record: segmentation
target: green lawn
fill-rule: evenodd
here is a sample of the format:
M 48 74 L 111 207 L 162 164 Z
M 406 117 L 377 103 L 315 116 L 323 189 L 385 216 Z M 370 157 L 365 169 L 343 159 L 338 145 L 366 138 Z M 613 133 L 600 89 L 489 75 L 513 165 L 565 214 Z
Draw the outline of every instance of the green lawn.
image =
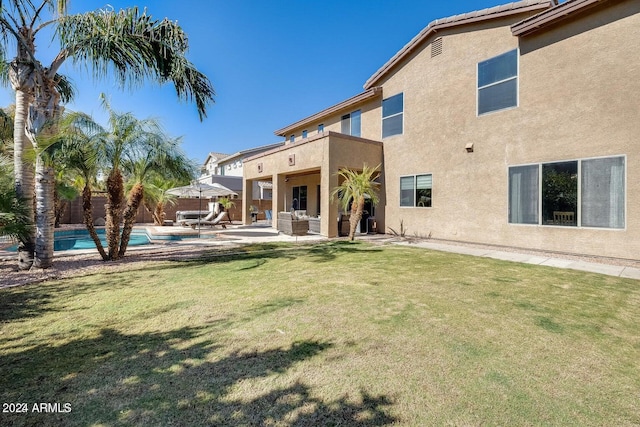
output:
M 640 424 L 640 281 L 396 246 L 377 246 L 339 241 L 308 246 L 247 246 L 246 253 L 221 257 L 211 254 L 198 261 L 157 263 L 140 270 L 91 276 L 0 291 L 0 399 L 3 403 L 28 403 L 27 414 L 0 413 L 0 426 L 240 425 L 295 426 L 314 425 L 374 426 L 383 425 L 539 425 L 620 426 Z M 33 403 L 56 403 L 65 413 L 36 413 Z

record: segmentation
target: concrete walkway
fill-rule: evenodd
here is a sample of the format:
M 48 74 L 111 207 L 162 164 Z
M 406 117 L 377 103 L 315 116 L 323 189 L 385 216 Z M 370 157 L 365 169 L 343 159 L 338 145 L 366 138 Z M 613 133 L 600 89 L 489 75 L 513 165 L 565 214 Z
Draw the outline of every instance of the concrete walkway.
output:
M 398 242 L 398 244 L 414 246 L 440 251 L 456 253 L 523 263 L 540 265 L 552 267 L 578 270 L 632 279 L 640 280 L 640 268 L 603 263 L 569 259 L 558 256 L 548 256 L 528 254 L 520 252 L 503 251 L 491 248 L 478 248 L 447 243 L 427 241 L 421 242 Z

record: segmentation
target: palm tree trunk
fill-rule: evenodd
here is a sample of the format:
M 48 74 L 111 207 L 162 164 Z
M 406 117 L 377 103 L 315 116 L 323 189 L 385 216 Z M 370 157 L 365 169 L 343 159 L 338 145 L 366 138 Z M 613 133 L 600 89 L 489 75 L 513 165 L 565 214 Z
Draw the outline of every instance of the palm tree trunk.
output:
M 164 221 L 166 216 L 166 214 L 164 211 L 164 203 L 162 202 L 158 202 L 155 208 L 153 213 L 154 225 L 160 225 L 160 226 L 164 225 Z
M 18 197 L 24 199 L 26 205 L 28 217 L 33 223 L 34 213 L 34 190 L 35 184 L 34 165 L 32 161 L 27 160 L 29 151 L 32 151 L 32 145 L 26 134 L 25 127 L 29 101 L 29 95 L 23 90 L 16 88 L 16 106 L 14 124 L 14 161 L 15 187 Z M 32 267 L 34 260 L 36 230 L 32 226 L 29 237 L 19 242 L 18 249 L 18 268 L 21 270 L 26 270 Z
M 55 215 L 54 228 L 61 228 L 61 221 L 67 206 L 67 201 L 62 199 L 57 188 L 57 185 L 54 185 L 54 203 L 55 209 L 54 211 Z
M 131 190 L 124 216 L 124 221 L 118 257 L 124 257 L 130 238 L 132 230 L 136 217 L 138 209 L 143 199 L 144 194 L 143 187 L 140 183 L 137 183 Z
M 124 198 L 124 190 L 123 179 L 121 173 L 118 169 L 113 169 L 107 179 L 107 205 L 105 205 L 106 211 L 106 237 L 108 249 L 108 260 L 117 260 L 119 256 L 120 236 L 120 224 L 122 220 L 122 202 Z
M 89 185 L 85 185 L 83 189 L 82 197 L 83 215 L 83 219 L 89 233 L 96 246 L 97 249 L 101 256 L 104 261 L 108 260 L 107 254 L 97 233 L 95 227 L 93 220 L 92 199 L 91 193 L 91 189 Z
M 35 249 L 34 266 L 40 268 L 48 268 L 52 265 L 54 248 L 54 210 L 55 206 L 53 198 L 53 190 L 55 183 L 53 168 L 46 165 L 44 159 L 39 155 L 36 160 L 36 230 Z
M 355 200 L 353 201 L 352 206 L 350 218 L 350 227 L 349 240 L 353 241 L 355 237 L 355 232 L 357 228 L 358 224 L 362 218 L 364 207 L 364 197 L 360 196 L 357 201 Z

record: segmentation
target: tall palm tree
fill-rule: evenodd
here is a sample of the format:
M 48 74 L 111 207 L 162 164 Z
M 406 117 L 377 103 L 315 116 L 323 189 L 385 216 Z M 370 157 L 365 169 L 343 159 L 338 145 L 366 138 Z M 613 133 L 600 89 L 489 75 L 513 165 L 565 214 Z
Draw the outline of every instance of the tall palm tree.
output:
M 152 170 L 161 170 L 170 175 L 180 175 L 188 177 L 192 175 L 192 166 L 179 148 L 179 140 L 172 140 L 163 133 L 157 121 L 150 119 L 140 120 L 130 113 L 118 113 L 113 110 L 103 94 L 103 104 L 109 115 L 109 125 L 101 152 L 109 173 L 107 178 L 106 233 L 109 259 L 116 260 L 123 256 L 126 250 L 136 214 L 144 196 L 144 181 Z M 125 206 L 125 176 L 130 178 L 134 181 Z M 124 222 L 122 232 L 119 225 Z
M 186 35 L 178 24 L 167 19 L 159 21 L 134 7 L 118 11 L 111 9 L 67 15 L 67 0 L 4 0 L 0 5 L 0 42 L 6 52 L 13 45 L 17 49 L 9 73 L 11 84 L 16 93 L 16 112 L 14 137 L 16 188 L 18 193 L 29 199 L 36 184 L 46 187 L 50 180 L 49 171 L 41 156 L 36 156 L 35 174 L 39 176 L 34 182 L 34 170 L 23 154 L 33 148 L 38 148 L 38 137 L 47 123 L 59 116 L 62 99 L 60 68 L 67 60 L 90 66 L 96 79 L 114 78 L 124 87 L 134 87 L 149 79 L 161 83 L 172 82 L 179 98 L 195 102 L 200 118 L 205 117 L 207 106 L 213 101 L 214 91 L 208 79 L 186 59 L 188 44 Z M 36 237 L 45 235 L 44 242 L 36 242 L 35 264 L 43 268 L 50 266 L 53 250 L 53 241 L 47 241 L 49 233 L 43 230 L 49 227 L 47 207 L 36 205 Z M 48 66 L 44 66 L 36 57 L 36 37 L 45 27 L 53 27 L 61 49 Z M 40 191 L 36 201 L 43 202 L 50 196 L 47 191 Z M 27 238 L 24 251 L 28 252 L 32 249 Z M 115 175 L 112 180 L 119 181 Z
M 341 183 L 331 192 L 331 199 L 338 198 L 342 206 L 344 211 L 351 210 L 350 219 L 350 226 L 349 239 L 354 240 L 355 233 L 358 224 L 362 218 L 364 209 L 365 199 L 369 198 L 373 206 L 379 202 L 378 193 L 381 185 L 376 181 L 379 176 L 380 165 L 373 168 L 369 167 L 365 164 L 362 171 L 360 172 L 345 168 L 338 170 L 338 176 Z
M 80 175 L 82 183 L 82 195 L 83 221 L 103 260 L 107 260 L 108 256 L 97 233 L 93 220 L 92 192 L 99 169 L 99 158 L 98 154 L 99 148 L 103 143 L 105 136 L 104 129 L 94 122 L 90 116 L 82 113 L 69 113 L 60 121 L 58 137 L 61 149 L 56 152 L 56 159 L 67 168 L 75 171 Z
M 146 188 L 154 171 L 161 170 L 165 176 L 187 181 L 193 177 L 197 165 L 188 160 L 180 148 L 180 139 L 172 139 L 157 130 L 154 122 L 147 120 L 139 124 L 143 126 L 152 126 L 151 131 L 142 129 L 139 142 L 142 146 L 138 147 L 128 146 L 129 150 L 133 149 L 134 152 L 127 156 L 127 159 L 122 166 L 126 174 L 130 177 L 129 182 L 132 188 L 128 191 L 127 205 L 123 214 L 124 221 L 119 250 L 116 259 L 123 257 L 126 251 L 131 233 L 138 210 L 144 198 Z
M 84 220 L 91 234 L 93 227 L 90 184 L 95 177 L 99 168 L 108 173 L 107 181 L 106 228 L 107 251 L 103 250 L 102 245 L 98 243 L 96 234 L 94 240 L 103 260 L 116 260 L 125 255 L 138 209 L 143 201 L 146 186 L 156 171 L 161 171 L 165 177 L 188 182 L 192 178 L 196 167 L 184 154 L 180 148 L 180 139 L 171 138 L 165 135 L 157 121 L 151 119 L 141 120 L 129 113 L 118 113 L 113 110 L 103 95 L 103 104 L 109 115 L 108 128 L 102 127 L 85 114 L 71 113 L 62 120 L 60 128 L 60 137 L 66 144 L 62 161 L 82 174 L 85 182 L 83 197 Z M 125 203 L 125 177 L 130 185 Z

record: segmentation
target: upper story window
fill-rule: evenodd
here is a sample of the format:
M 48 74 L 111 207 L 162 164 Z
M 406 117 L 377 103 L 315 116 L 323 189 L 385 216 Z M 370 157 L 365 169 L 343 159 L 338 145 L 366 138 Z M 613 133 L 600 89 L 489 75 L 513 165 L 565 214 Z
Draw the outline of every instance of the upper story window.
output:
M 319 124 L 318 127 L 318 133 L 320 133 L 324 132 L 324 124 Z
M 341 133 L 354 136 L 361 137 L 361 110 L 357 110 L 353 112 L 342 116 L 341 119 Z
M 403 93 L 399 93 L 382 101 L 382 136 L 383 138 L 394 135 L 403 133 Z
M 293 143 L 294 143 L 295 139 L 295 135 L 293 133 L 290 137 L 290 142 Z
M 307 130 L 303 130 L 302 133 L 302 138 L 305 139 L 307 138 L 308 134 Z
M 478 115 L 509 108 L 516 107 L 518 103 L 518 50 L 516 49 L 482 62 L 478 63 L 477 78 L 478 96 Z

